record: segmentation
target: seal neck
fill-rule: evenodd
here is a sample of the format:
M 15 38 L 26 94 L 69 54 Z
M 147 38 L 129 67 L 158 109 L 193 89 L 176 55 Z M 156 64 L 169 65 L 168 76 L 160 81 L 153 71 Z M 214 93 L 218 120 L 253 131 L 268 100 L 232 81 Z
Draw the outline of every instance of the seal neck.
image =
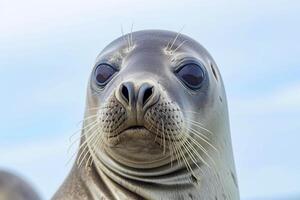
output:
M 164 166 L 156 169 L 139 171 L 131 168 L 126 168 L 118 163 L 114 161 L 106 162 L 106 163 L 99 159 L 95 159 L 94 162 L 94 167 L 101 179 L 108 179 L 110 180 L 106 183 L 110 185 L 108 188 L 112 191 L 119 191 L 116 193 L 114 193 L 115 199 L 122 199 L 122 196 L 131 197 L 130 199 L 159 199 L 163 196 L 166 196 L 166 191 L 173 191 L 169 194 L 175 195 L 174 194 L 180 191 L 185 192 L 192 189 L 194 186 L 190 178 L 189 172 L 185 169 L 178 165 L 174 165 L 171 169 L 170 166 Z M 165 199 L 173 199 L 172 197 Z

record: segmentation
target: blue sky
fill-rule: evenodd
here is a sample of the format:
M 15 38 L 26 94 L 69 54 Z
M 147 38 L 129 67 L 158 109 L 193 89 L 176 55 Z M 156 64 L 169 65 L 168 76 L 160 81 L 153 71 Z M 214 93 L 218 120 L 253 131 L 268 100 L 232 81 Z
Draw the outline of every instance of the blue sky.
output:
M 69 138 L 80 127 L 77 122 L 81 120 L 85 102 L 85 92 L 88 76 L 96 56 L 104 46 L 121 34 L 121 23 L 127 33 L 134 22 L 134 30 L 149 29 L 165 29 L 177 31 L 184 27 L 183 33 L 193 37 L 207 48 L 216 61 L 223 76 L 228 97 L 233 144 L 241 195 L 245 200 L 296 198 L 300 196 L 300 161 L 299 157 L 300 123 L 300 30 L 299 1 L 207 1 L 196 0 L 174 1 L 169 0 L 161 1 L 155 0 L 142 2 L 137 0 L 131 1 L 102 0 L 98 1 L 32 1 L 1 0 L 0 5 L 0 113 L 0 168 L 10 169 L 21 175 L 31 182 L 45 199 L 49 199 L 64 179 L 73 163 L 65 165 L 76 148 L 76 143 L 69 154 L 67 150 L 70 145 Z

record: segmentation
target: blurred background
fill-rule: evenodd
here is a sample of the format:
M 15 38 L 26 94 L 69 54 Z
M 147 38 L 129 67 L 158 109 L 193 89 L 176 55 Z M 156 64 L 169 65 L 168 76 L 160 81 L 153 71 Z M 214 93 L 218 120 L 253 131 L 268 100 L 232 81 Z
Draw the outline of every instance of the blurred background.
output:
M 130 32 L 132 22 L 134 31 L 145 29 L 163 29 L 178 31 L 184 26 L 183 33 L 189 35 L 205 46 L 215 59 L 223 76 L 228 97 L 233 145 L 241 197 L 244 200 L 292 200 L 300 199 L 300 130 L 300 2 L 288 0 L 242 1 L 238 0 L 224 1 L 198 0 L 153 0 L 149 1 L 131 0 L 104 0 L 84 1 L 71 0 L 33 1 L 0 0 L 0 127 L 0 169 L 9 170 L 27 179 L 36 189 L 44 199 L 49 199 L 62 183 L 73 163 L 72 154 L 77 148 L 76 142 L 68 153 L 68 148 L 71 144 L 69 137 L 80 128 L 78 124 L 83 115 L 87 82 L 95 57 L 109 42 L 121 35 L 121 24 L 126 32 Z

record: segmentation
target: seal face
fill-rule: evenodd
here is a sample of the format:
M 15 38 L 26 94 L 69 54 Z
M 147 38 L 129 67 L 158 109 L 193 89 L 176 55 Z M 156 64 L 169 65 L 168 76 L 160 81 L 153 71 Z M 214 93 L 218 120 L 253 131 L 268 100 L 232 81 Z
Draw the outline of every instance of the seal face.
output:
M 186 36 L 167 31 L 149 30 L 135 32 L 117 39 L 107 46 L 98 56 L 91 74 L 87 94 L 87 104 L 82 131 L 82 138 L 76 164 L 71 173 L 81 174 L 75 184 L 84 185 L 92 196 L 101 193 L 102 198 L 113 199 L 120 199 L 124 198 L 133 199 L 238 199 L 239 195 L 235 178 L 235 171 L 230 138 L 230 134 L 225 93 L 220 74 L 211 56 L 202 46 L 192 39 Z M 92 181 L 96 189 L 86 182 L 96 175 L 108 187 L 105 187 L 95 180 Z M 71 181 L 67 179 L 68 184 L 64 184 L 63 188 L 67 188 Z

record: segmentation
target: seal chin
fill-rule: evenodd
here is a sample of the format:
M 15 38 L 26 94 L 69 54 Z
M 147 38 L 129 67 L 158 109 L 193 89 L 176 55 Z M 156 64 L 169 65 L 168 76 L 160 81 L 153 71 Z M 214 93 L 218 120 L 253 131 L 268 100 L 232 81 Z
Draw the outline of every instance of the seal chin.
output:
M 155 134 L 144 127 L 140 126 L 134 126 L 127 129 L 121 132 L 118 136 L 110 138 L 107 146 L 106 147 L 106 152 L 113 158 L 117 161 L 123 164 L 131 167 L 144 168 L 148 168 L 160 166 L 169 162 L 170 160 L 169 153 L 167 149 L 163 150 L 163 149 Z

